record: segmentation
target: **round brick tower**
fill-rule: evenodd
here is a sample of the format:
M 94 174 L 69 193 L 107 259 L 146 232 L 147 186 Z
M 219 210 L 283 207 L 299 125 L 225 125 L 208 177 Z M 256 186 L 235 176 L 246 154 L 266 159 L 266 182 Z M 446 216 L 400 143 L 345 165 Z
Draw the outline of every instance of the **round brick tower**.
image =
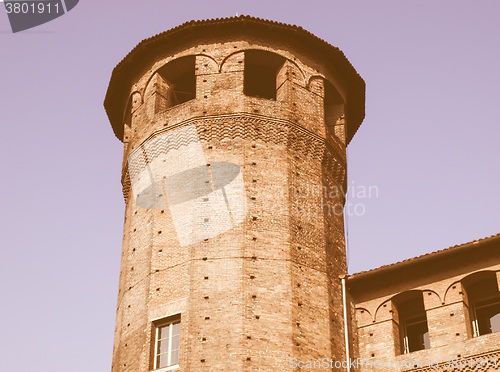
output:
M 115 134 L 124 144 L 122 183 L 126 206 L 112 371 L 182 370 L 187 371 L 290 371 L 294 360 L 344 359 L 345 349 L 340 275 L 346 273 L 342 190 L 346 183 L 346 147 L 364 118 L 364 83 L 341 51 L 301 28 L 265 20 L 242 16 L 232 18 L 190 22 L 140 42 L 114 69 L 104 104 Z

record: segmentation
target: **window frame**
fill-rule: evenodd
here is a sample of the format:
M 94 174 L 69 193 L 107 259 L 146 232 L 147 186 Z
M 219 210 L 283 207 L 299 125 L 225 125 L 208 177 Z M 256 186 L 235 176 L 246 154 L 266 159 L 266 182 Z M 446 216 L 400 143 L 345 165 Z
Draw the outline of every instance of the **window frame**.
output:
M 480 318 L 477 313 L 478 309 L 483 309 L 491 306 L 500 305 L 500 296 L 489 296 L 491 297 L 481 299 L 473 302 L 473 318 L 472 323 L 473 333 L 473 337 L 477 337 L 494 333 L 500 332 L 500 331 L 494 331 L 486 333 L 480 333 L 479 322 Z M 499 313 L 496 315 L 500 314 L 500 311 Z
M 399 355 L 404 355 L 423 350 L 427 350 L 432 347 L 429 329 L 429 324 L 422 291 L 416 290 L 401 292 L 393 298 L 392 302 L 396 309 L 397 318 L 396 319 L 399 341 L 398 350 L 395 351 Z M 423 348 L 410 351 L 410 344 L 414 345 L 413 338 L 411 344 L 410 341 L 408 327 L 411 327 L 420 323 L 424 323 L 426 327 L 426 331 L 423 335 Z M 425 337 L 425 333 L 427 333 L 427 337 Z M 413 332 L 412 332 L 412 334 L 418 334 Z
M 180 314 L 174 316 L 163 319 L 153 322 L 153 330 L 154 334 L 153 341 L 153 351 L 152 355 L 153 359 L 152 364 L 153 370 L 158 371 L 171 371 L 180 369 L 180 345 L 181 331 L 182 327 L 180 326 L 181 322 Z M 162 353 L 159 353 L 159 348 L 161 339 L 159 338 L 161 330 L 168 327 L 168 331 L 169 339 L 167 355 L 168 359 L 168 363 L 171 363 L 172 353 L 172 341 L 173 329 L 175 324 L 179 324 L 179 361 L 175 364 L 169 364 L 165 366 L 159 366 L 159 358 Z
M 468 321 L 471 327 L 472 334 L 472 338 L 474 338 L 500 332 L 500 331 L 485 333 L 480 333 L 479 322 L 480 318 L 477 313 L 477 309 L 484 309 L 485 307 L 494 306 L 500 304 L 500 297 L 499 280 L 498 280 L 496 271 L 486 270 L 475 272 L 461 279 L 461 283 L 465 291 L 465 297 L 467 301 L 467 306 L 469 310 L 469 317 Z
M 414 317 L 403 320 L 402 333 L 403 347 L 402 354 L 407 354 L 412 353 L 417 351 L 430 349 L 430 342 L 428 324 L 427 319 L 425 315 Z M 409 326 L 417 325 L 418 324 L 425 324 L 427 331 L 423 334 L 424 342 L 424 347 L 420 349 L 414 350 L 410 350 L 410 345 L 408 331 Z M 428 347 L 426 347 L 426 341 L 425 334 L 427 334 Z

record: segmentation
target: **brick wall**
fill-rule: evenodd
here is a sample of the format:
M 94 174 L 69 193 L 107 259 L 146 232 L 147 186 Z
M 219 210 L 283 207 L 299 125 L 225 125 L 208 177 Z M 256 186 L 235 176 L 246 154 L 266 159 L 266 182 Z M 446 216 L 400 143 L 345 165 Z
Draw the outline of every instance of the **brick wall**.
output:
M 384 370 L 403 371 L 496 371 L 500 369 L 500 332 L 481 335 L 472 335 L 472 306 L 468 299 L 473 293 L 468 293 L 462 284 L 466 279 L 481 273 L 500 273 L 500 258 L 497 253 L 500 246 L 489 248 L 489 253 L 481 256 L 481 250 L 471 249 L 471 255 L 460 259 L 451 257 L 447 261 L 430 260 L 426 263 L 386 277 L 378 282 L 376 271 L 370 281 L 358 281 L 352 290 L 355 310 L 355 324 L 352 330 L 358 337 L 354 358 L 361 358 L 369 363 L 382 362 L 392 363 L 392 369 L 385 365 Z M 397 304 L 397 297 L 411 291 L 422 293 L 429 334 L 430 348 L 416 351 L 405 354 L 401 342 L 401 324 Z M 358 371 L 374 370 L 365 364 Z M 411 367 L 411 363 L 422 363 L 421 368 Z M 456 359 L 451 365 L 445 361 Z
M 324 123 L 324 78 L 332 75 L 330 69 L 298 51 L 249 36 L 201 43 L 186 43 L 184 48 L 166 52 L 164 57 L 145 65 L 130 90 L 130 104 L 124 108 L 124 156 L 123 181 L 126 210 L 113 365 L 113 372 L 152 370 L 153 321 L 177 313 L 181 313 L 181 369 L 191 371 L 290 370 L 290 358 L 306 361 L 324 358 L 341 360 L 344 355 L 342 301 L 339 276 L 346 271 L 343 224 L 343 215 L 335 213 L 344 202 L 342 196 L 330 197 L 324 193 L 324 188 L 345 186 L 345 138 L 339 138 Z M 179 243 L 169 207 L 162 210 L 144 209 L 136 205 L 131 190 L 127 164 L 128 156 L 150 137 L 190 125 L 195 125 L 207 162 L 232 162 L 240 167 L 244 182 L 248 212 L 244 221 L 223 234 L 186 246 Z M 244 51 L 252 48 L 279 53 L 286 61 L 278 73 L 276 100 L 245 96 L 243 90 L 245 61 Z M 156 72 L 173 59 L 195 55 L 196 98 L 169 108 L 168 85 Z M 335 77 L 340 93 L 348 90 Z

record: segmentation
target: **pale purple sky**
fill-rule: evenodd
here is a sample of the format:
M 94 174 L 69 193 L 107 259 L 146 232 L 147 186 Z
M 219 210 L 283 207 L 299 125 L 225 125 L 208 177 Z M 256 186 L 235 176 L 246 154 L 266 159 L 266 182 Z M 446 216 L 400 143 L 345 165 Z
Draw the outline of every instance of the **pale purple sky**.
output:
M 124 206 L 120 183 L 122 145 L 114 136 L 102 105 L 112 69 L 135 45 L 143 39 L 190 20 L 232 16 L 240 13 L 299 25 L 341 49 L 367 83 L 366 118 L 348 149 L 349 179 L 356 186 L 377 186 L 378 197 L 351 200 L 365 205 L 365 215 L 349 217 L 349 272 L 365 270 L 500 232 L 499 162 L 500 112 L 500 4 L 499 0 L 465 1 L 337 1 L 224 1 L 110 0 L 81 2 L 68 14 L 42 26 L 12 35 L 5 11 L 0 8 L 0 103 L 0 123 L 2 131 L 0 191 L 0 281 L 1 289 L 0 326 L 0 371 L 75 372 L 110 371 L 121 247 Z

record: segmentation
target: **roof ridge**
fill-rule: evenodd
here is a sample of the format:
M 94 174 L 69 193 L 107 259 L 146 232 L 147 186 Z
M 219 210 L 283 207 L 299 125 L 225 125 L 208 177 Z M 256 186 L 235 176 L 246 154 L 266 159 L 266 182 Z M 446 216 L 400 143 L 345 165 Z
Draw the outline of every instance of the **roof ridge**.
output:
M 354 273 L 348 276 L 353 277 L 358 276 L 362 274 L 371 273 L 383 269 L 396 266 L 396 265 L 420 259 L 426 257 L 434 255 L 443 253 L 449 251 L 471 244 L 475 244 L 499 237 L 500 237 L 500 233 L 498 233 L 493 235 L 463 243 L 454 245 L 440 250 L 430 252 L 417 256 L 409 258 L 389 264 L 383 265 L 375 268 Z
M 343 55 L 349 64 L 358 75 L 359 75 L 345 55 L 339 48 L 331 44 L 302 27 L 298 25 L 286 23 L 268 19 L 265 19 L 248 15 L 238 15 L 229 17 L 211 18 L 187 21 L 172 28 L 146 38 L 137 43 L 117 64 L 114 69 L 115 70 L 132 54 L 138 49 L 153 39 L 157 39 L 163 35 L 172 34 L 189 26 L 196 24 L 200 25 L 212 23 L 229 23 L 226 21 L 234 21 L 239 19 L 243 19 L 251 21 L 255 21 L 269 24 L 270 23 L 279 26 L 293 29 L 307 34 L 329 46 L 335 49 Z

